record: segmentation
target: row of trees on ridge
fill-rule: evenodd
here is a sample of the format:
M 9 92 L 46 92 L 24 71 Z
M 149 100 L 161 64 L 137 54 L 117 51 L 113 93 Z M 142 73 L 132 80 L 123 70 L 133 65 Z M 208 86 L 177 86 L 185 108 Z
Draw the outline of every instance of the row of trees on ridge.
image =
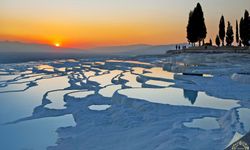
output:
M 225 46 L 225 41 L 227 46 L 231 46 L 235 39 L 236 42 L 238 46 L 242 46 L 242 44 L 245 46 L 250 46 L 250 19 L 249 14 L 247 10 L 245 10 L 244 17 L 242 17 L 240 21 L 240 25 L 239 26 L 237 19 L 236 22 L 236 27 L 235 38 L 234 36 L 234 32 L 232 24 L 228 21 L 227 24 L 227 29 L 225 29 L 225 20 L 223 14 L 221 17 L 219 25 L 219 32 L 217 36 L 216 37 L 215 42 L 217 46 L 221 46 L 219 45 Z M 206 29 L 204 14 L 201 7 L 200 3 L 197 3 L 196 7 L 189 13 L 189 18 L 187 28 L 187 36 L 188 42 L 193 44 L 194 47 L 196 42 L 199 42 L 199 46 L 201 46 L 201 41 L 204 45 L 204 41 L 206 37 L 207 31 L 207 27 Z M 210 43 L 212 46 L 212 41 L 210 38 Z

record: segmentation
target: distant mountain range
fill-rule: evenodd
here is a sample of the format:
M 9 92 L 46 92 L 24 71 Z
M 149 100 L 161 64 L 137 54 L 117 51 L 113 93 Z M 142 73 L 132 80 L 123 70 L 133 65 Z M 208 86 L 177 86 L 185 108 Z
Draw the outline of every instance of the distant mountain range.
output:
M 119 46 L 103 47 L 90 49 L 89 51 L 97 53 L 113 54 L 120 55 L 143 55 L 158 54 L 162 54 L 166 53 L 166 51 L 175 49 L 175 45 L 153 45 L 140 44 L 136 45 L 131 45 L 123 46 Z
M 19 42 L 5 41 L 1 41 L 0 44 L 0 52 L 32 52 L 56 52 L 58 51 L 65 52 L 69 51 L 74 52 L 80 51 L 80 49 L 66 48 L 58 48 L 50 45 L 42 44 L 25 43 Z
M 98 56 L 102 55 L 109 56 L 126 56 L 145 55 L 158 54 L 162 54 L 166 53 L 166 51 L 175 49 L 175 45 L 152 45 L 140 44 L 136 45 L 118 46 L 102 47 L 86 49 L 83 49 L 55 47 L 50 45 L 26 43 L 19 42 L 1 41 L 0 44 L 0 63 L 5 62 L 14 62 L 18 61 L 44 59 L 65 58 L 69 58 L 93 56 Z M 182 46 L 187 44 L 180 44 Z

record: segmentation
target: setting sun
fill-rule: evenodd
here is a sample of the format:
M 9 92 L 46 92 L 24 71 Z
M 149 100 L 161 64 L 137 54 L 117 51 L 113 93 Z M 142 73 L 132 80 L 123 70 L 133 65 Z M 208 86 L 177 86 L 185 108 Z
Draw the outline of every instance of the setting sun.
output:
M 54 46 L 56 47 L 60 47 L 62 45 L 59 43 L 55 43 Z

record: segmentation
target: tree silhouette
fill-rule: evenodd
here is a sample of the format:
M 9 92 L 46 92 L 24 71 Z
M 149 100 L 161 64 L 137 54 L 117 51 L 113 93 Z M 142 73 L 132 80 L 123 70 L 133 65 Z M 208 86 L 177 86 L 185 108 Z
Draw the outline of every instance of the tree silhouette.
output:
M 197 5 L 195 9 L 194 8 L 194 12 L 196 23 L 198 36 L 199 46 L 201 45 L 201 41 L 203 41 L 206 37 L 207 31 L 205 23 L 204 14 L 202 10 L 202 8 L 200 4 L 201 3 L 197 3 Z
M 217 46 L 219 47 L 220 45 L 220 39 L 218 35 L 217 34 L 215 41 Z
M 211 37 L 209 43 L 211 46 L 213 45 Z
M 245 45 L 250 46 L 250 19 L 249 12 L 246 10 L 245 9 L 244 19 L 246 31 L 246 36 Z
M 240 38 L 242 42 L 243 45 L 245 45 L 244 42 L 246 38 L 245 28 L 243 16 L 240 21 Z
M 194 104 L 198 96 L 198 91 L 190 90 L 183 89 L 183 94 L 185 98 L 189 100 L 192 105 Z
M 195 23 L 194 25 L 195 21 L 193 15 L 193 11 L 190 11 L 189 15 L 189 19 L 187 27 L 187 36 L 188 42 L 193 44 L 198 41 L 198 40 L 195 30 Z
M 222 42 L 222 46 L 224 46 L 225 32 L 225 23 L 224 16 L 222 15 L 220 20 L 219 29 L 219 36 Z
M 192 12 L 191 10 L 189 14 L 189 19 L 187 27 L 187 37 L 188 41 L 192 43 L 199 42 L 199 46 L 201 45 L 201 41 L 203 41 L 206 37 L 207 32 L 205 22 L 204 16 L 201 5 L 198 2 L 197 5 Z
M 250 35 L 250 23 L 249 14 L 247 10 L 245 10 L 244 17 L 244 18 L 242 17 L 240 21 L 240 37 L 243 45 L 245 46 L 249 46 L 250 44 L 249 45 Z
M 239 31 L 238 26 L 238 21 L 236 19 L 236 42 L 239 46 L 239 32 L 238 29 Z
M 232 25 L 231 25 L 229 21 L 228 23 L 226 35 L 226 40 L 227 46 L 231 46 L 234 40 L 234 34 Z

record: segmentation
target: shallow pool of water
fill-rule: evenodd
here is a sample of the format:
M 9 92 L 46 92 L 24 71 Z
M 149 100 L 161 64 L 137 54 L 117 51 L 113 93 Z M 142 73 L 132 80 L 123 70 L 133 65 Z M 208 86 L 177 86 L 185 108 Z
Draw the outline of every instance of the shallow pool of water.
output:
M 75 126 L 75 123 L 73 118 L 72 115 L 66 115 L 66 116 L 47 118 L 40 119 L 36 120 L 32 120 L 16 124 L 4 125 L 0 125 L 0 142 L 1 140 L 0 149 L 3 150 L 44 150 L 49 146 L 55 145 L 55 143 L 57 139 L 57 135 L 56 130 L 60 127 Z
M 194 91 L 178 89 L 179 88 L 164 88 L 160 89 L 150 88 L 131 88 L 133 89 L 128 89 L 120 90 L 119 92 L 120 94 L 128 96 L 130 98 L 132 98 L 144 100 L 154 103 L 166 104 L 175 105 L 186 106 L 197 107 L 201 107 L 217 109 L 229 110 L 236 107 L 240 106 L 240 105 L 236 103 L 239 101 L 233 100 L 220 99 L 218 98 L 212 97 L 207 95 L 203 92 Z
M 131 72 L 127 72 L 122 74 L 125 75 L 120 78 L 123 79 L 127 81 L 125 84 L 126 86 L 131 87 L 140 87 L 143 85 L 141 83 L 137 82 L 136 77 L 138 76 L 130 73 Z
M 100 87 L 104 87 L 108 85 L 112 84 L 111 80 L 122 72 L 123 71 L 115 70 L 113 71 L 108 72 L 110 73 L 105 73 L 105 74 L 92 77 L 89 78 L 90 81 L 94 81 L 100 84 Z
M 174 84 L 174 83 L 162 81 L 152 80 L 148 80 L 146 83 L 146 84 L 156 86 L 163 87 L 167 87 Z
M 173 73 L 163 70 L 164 69 L 159 67 L 155 67 L 153 68 L 145 70 L 149 72 L 147 73 L 145 73 L 144 76 L 152 77 L 157 78 L 170 79 L 174 79 L 174 73 Z
M 112 106 L 110 105 L 91 105 L 87 107 L 91 110 L 101 111 L 106 110 Z
M 90 91 L 84 90 L 86 91 L 81 91 L 69 93 L 68 95 L 75 98 L 84 98 L 95 93 L 94 91 Z

